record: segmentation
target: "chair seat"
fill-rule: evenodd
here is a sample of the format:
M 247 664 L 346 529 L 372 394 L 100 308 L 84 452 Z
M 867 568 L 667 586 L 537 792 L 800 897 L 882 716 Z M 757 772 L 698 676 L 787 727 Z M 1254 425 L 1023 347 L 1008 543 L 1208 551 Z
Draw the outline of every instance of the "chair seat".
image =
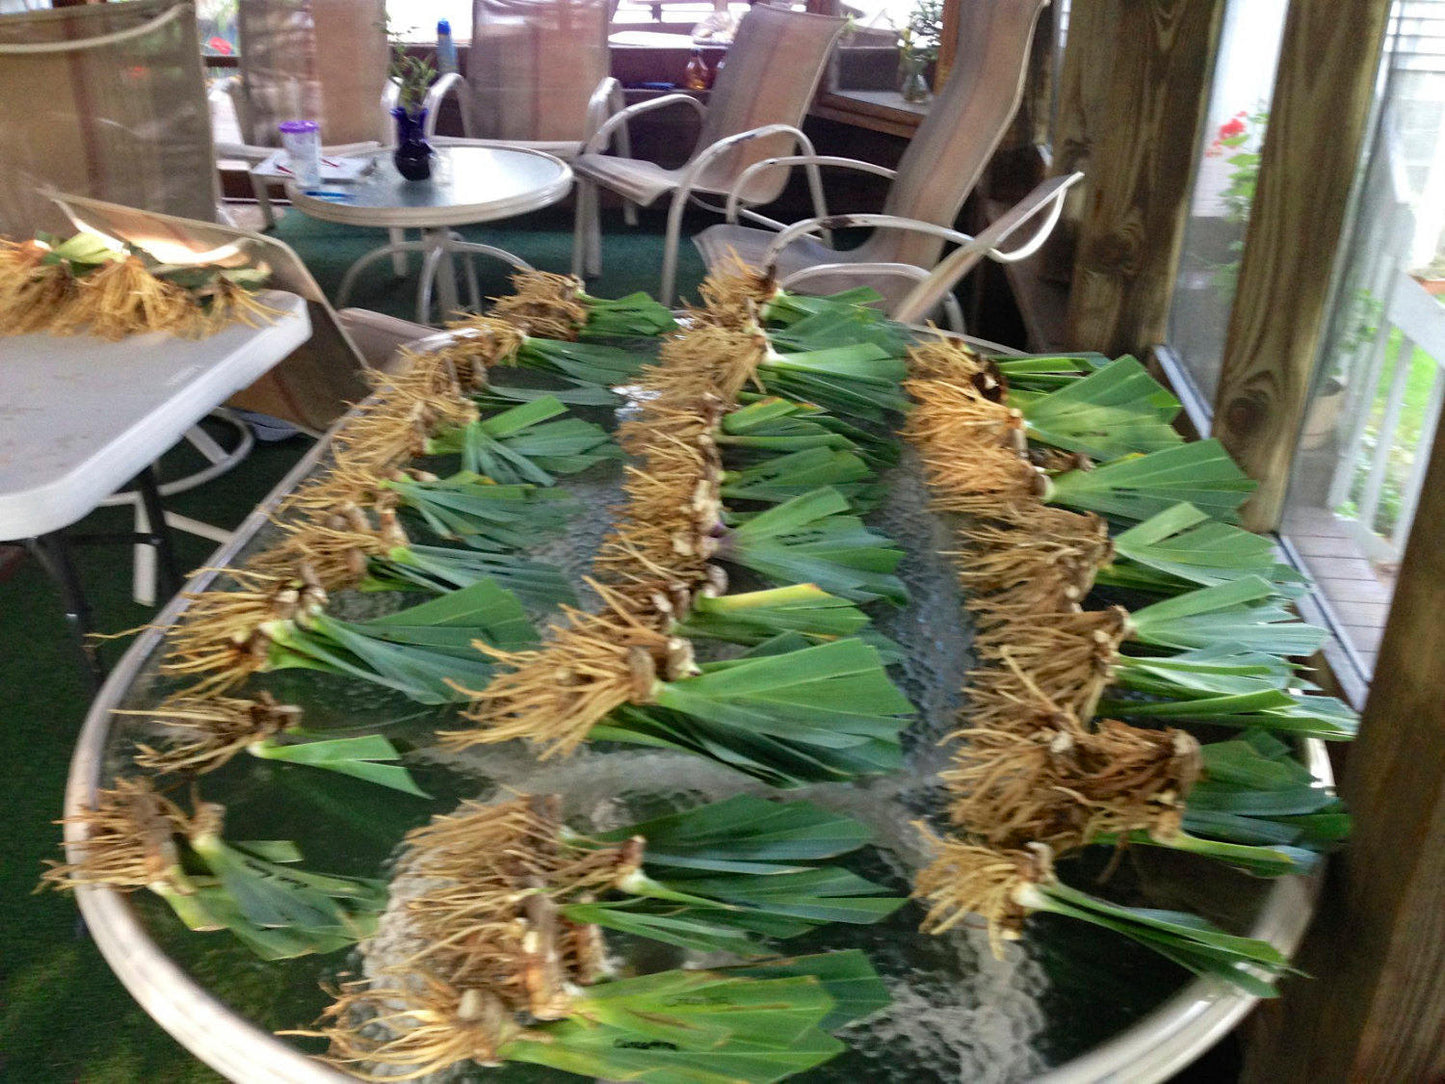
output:
M 798 292 L 810 294 L 830 294 L 864 285 L 872 287 L 884 297 L 886 310 L 891 311 L 926 274 L 924 270 L 908 264 L 868 262 L 868 247 L 839 251 L 830 248 L 814 237 L 801 237 L 789 244 L 780 254 L 777 265 L 777 279 L 784 282 L 796 272 L 823 264 L 851 264 L 869 269 L 868 277 L 844 273 L 824 273 L 806 278 L 798 287 Z M 750 266 L 761 267 L 769 247 L 778 235 L 773 231 L 731 224 L 716 224 L 705 229 L 692 238 L 709 269 L 725 264 L 732 253 Z
M 573 163 L 574 171 L 580 176 L 596 182 L 637 204 L 647 206 L 678 187 L 682 174 L 681 169 L 666 169 L 650 161 L 599 154 L 582 154 Z

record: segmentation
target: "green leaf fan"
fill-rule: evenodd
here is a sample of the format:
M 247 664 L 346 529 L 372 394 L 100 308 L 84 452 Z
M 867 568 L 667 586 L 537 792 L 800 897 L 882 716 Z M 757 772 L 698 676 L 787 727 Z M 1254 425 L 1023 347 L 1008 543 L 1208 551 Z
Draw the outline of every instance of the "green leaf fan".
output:
M 1289 971 L 1287 958 L 1268 941 L 1230 934 L 1194 914 L 1179 911 L 1126 907 L 1064 885 L 1055 874 L 1049 848 L 1037 844 L 1025 850 L 993 849 L 960 842 L 932 838 L 937 857 L 918 877 L 915 890 L 931 905 L 924 929 L 941 933 L 977 913 L 987 920 L 995 954 L 1002 956 L 1004 942 L 1022 937 L 1027 916 L 1043 912 L 1078 920 L 1122 935 L 1199 975 L 1216 977 L 1256 997 L 1273 997 L 1277 993 L 1271 981 Z
M 1171 424 L 1181 408 L 1178 400 L 1142 368 L 1136 358 L 1125 356 L 1046 395 L 1030 396 L 1011 391 L 1007 405 L 1022 411 L 1030 438 L 1069 451 L 1081 453 L 1099 460 L 1131 453 L 1147 453 L 1175 447 L 1183 442 Z
M 391 688 L 422 704 L 439 704 L 466 700 L 456 684 L 481 687 L 490 680 L 494 665 L 472 646 L 477 639 L 503 650 L 520 650 L 537 645 L 538 637 L 517 597 L 487 578 L 475 584 L 387 616 L 360 622 L 341 621 L 322 612 L 299 615 L 293 620 L 268 622 L 261 630 L 269 639 L 265 670 L 301 667 L 347 676 Z
M 1243 474 L 1216 439 L 1188 443 L 1142 455 L 1131 455 L 1085 470 L 1073 470 L 1048 477 L 1043 498 L 1046 502 L 1099 513 L 1113 519 L 1134 522 L 1145 520 L 1180 503 L 1189 503 L 1215 519 L 1231 523 L 1239 506 L 1253 491 L 1256 483 Z
M 199 932 L 226 929 L 266 960 L 334 951 L 371 935 L 387 897 L 382 882 L 312 873 L 296 866 L 302 854 L 287 840 L 229 844 L 220 836 L 225 809 L 212 803 L 198 803 L 192 816 L 156 791 L 146 778 L 119 778 L 113 788 L 99 790 L 89 808 L 66 821 L 79 826 L 85 835 L 78 862 L 52 865 L 42 882 L 61 890 L 83 885 L 105 885 L 123 892 L 146 888 L 165 900 L 188 927 Z
M 902 766 L 898 734 L 914 708 L 888 679 L 877 650 L 854 637 L 813 646 L 798 646 L 800 638 L 784 636 L 760 644 L 741 659 L 704 664 L 696 677 L 657 683 L 646 704 L 623 705 L 589 731 L 590 740 L 612 740 L 684 750 L 716 761 L 775 786 L 786 787 L 888 773 Z
M 390 740 L 379 734 L 333 737 L 301 729 L 301 708 L 278 704 L 272 695 L 263 691 L 254 699 L 219 696 L 201 697 L 173 696 L 152 710 L 120 712 L 116 714 L 142 716 L 164 726 L 164 738 L 155 747 L 137 742 L 136 765 L 156 772 L 208 772 L 221 767 L 242 751 L 263 760 L 304 765 L 351 776 L 414 795 L 426 797 L 399 762 L 400 755 Z
M 528 550 L 539 537 L 557 532 L 576 509 L 575 501 L 561 489 L 528 485 L 498 485 L 476 473 L 463 471 L 444 479 L 403 477 L 384 482 L 383 487 L 397 494 L 402 506 L 417 514 L 438 537 L 497 552 Z
M 894 573 L 904 554 L 891 540 L 867 528 L 859 518 L 845 514 L 850 507 L 846 496 L 826 487 L 792 498 L 759 514 L 728 516 L 728 529 L 718 543 L 716 559 L 745 567 L 778 584 L 811 583 L 830 593 L 856 602 L 883 598 L 899 606 L 907 603 L 907 590 Z
M 438 433 L 427 442 L 426 455 L 461 454 L 463 470 L 506 484 L 530 484 L 548 486 L 555 482 L 554 474 L 574 474 L 606 459 L 621 455 L 604 429 L 577 418 L 549 421 L 568 410 L 557 398 L 548 396 L 492 415 L 469 424 Z
M 1306 578 L 1277 560 L 1273 542 L 1268 538 L 1216 520 L 1189 503 L 1179 503 L 1112 537 L 1115 559 L 1097 570 L 1095 583 L 1158 594 L 1177 595 L 1200 585 L 1213 586 L 1252 575 L 1271 581 L 1277 594 L 1293 597 L 1305 591 Z

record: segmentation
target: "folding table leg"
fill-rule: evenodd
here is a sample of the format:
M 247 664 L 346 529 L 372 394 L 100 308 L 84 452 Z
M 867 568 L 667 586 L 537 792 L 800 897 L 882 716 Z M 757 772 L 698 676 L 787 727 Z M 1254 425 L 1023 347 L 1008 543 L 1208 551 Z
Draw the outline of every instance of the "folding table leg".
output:
M 149 465 L 135 477 L 133 484 L 139 494 L 144 514 L 145 523 L 140 532 L 144 536 L 144 541 L 152 547 L 158 559 L 163 594 L 167 599 L 179 592 L 183 583 L 159 494 L 154 468 Z
M 79 651 L 82 663 L 94 689 L 98 691 L 106 676 L 106 670 L 97 645 L 89 638 L 91 627 L 91 612 L 64 536 L 60 531 L 28 540 L 27 545 L 61 592 L 66 624 Z

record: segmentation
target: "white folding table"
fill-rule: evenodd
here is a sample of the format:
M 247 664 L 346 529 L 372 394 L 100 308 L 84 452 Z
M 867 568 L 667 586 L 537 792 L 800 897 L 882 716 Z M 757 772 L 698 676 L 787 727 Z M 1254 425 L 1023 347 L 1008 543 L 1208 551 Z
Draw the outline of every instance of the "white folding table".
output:
M 189 340 L 162 333 L 135 335 L 114 343 L 88 336 L 29 335 L 0 337 L 0 539 L 31 542 L 65 595 L 68 622 L 79 637 L 87 631 L 88 615 L 61 531 L 90 513 L 124 484 L 136 478 L 145 514 L 143 540 L 163 549 L 165 528 L 149 467 L 197 422 L 234 393 L 254 382 L 310 337 L 310 323 L 304 299 L 289 293 L 266 291 L 260 299 L 280 312 L 271 322 L 255 327 L 235 323 L 204 339 Z M 82 646 L 93 676 L 100 676 L 99 659 L 82 638 Z

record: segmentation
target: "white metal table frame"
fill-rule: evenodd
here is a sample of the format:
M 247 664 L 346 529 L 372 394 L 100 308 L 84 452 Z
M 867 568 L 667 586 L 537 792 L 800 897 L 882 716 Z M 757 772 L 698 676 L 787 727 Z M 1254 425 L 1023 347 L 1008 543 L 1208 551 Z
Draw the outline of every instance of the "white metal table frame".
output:
M 347 271 L 338 289 L 335 305 L 343 308 L 360 273 L 377 261 L 415 252 L 423 256 L 418 293 L 417 322 L 429 325 L 433 288 L 443 315 L 460 307 L 454 257 L 465 256 L 470 307 L 477 309 L 481 304 L 472 256 L 489 256 L 521 270 L 531 270 L 530 263 L 499 247 L 467 241 L 452 228 L 500 220 L 546 207 L 564 198 L 572 189 L 573 175 L 570 166 L 553 155 L 527 148 L 493 148 L 442 146 L 435 149 L 444 169 L 464 168 L 469 161 L 521 156 L 542 159 L 556 166 L 556 175 L 546 183 L 490 199 L 462 202 L 367 205 L 311 194 L 290 180 L 285 188 L 292 205 L 308 216 L 328 222 L 393 230 L 420 229 L 421 240 L 395 240 L 362 256 Z M 376 169 L 354 185 L 334 184 L 322 190 L 341 193 L 390 178 L 395 171 L 390 162 L 391 148 L 366 153 L 378 160 Z M 407 185 L 433 185 L 432 181 L 402 182 Z
M 151 473 L 151 465 L 201 419 L 235 392 L 256 381 L 311 336 L 305 300 L 293 294 L 269 291 L 260 299 L 279 313 L 268 323 L 253 327 L 235 323 L 204 339 L 188 340 L 161 333 L 135 335 L 114 343 L 86 336 L 23 335 L 4 338 L 5 365 L 0 366 L 0 540 L 26 541 L 36 553 L 65 596 L 67 622 L 78 637 L 92 678 L 102 675 L 98 656 L 84 638 L 88 613 L 62 532 L 100 506 L 128 481 L 137 481 L 137 534 L 75 536 L 76 541 L 141 541 L 165 549 L 166 520 Z

